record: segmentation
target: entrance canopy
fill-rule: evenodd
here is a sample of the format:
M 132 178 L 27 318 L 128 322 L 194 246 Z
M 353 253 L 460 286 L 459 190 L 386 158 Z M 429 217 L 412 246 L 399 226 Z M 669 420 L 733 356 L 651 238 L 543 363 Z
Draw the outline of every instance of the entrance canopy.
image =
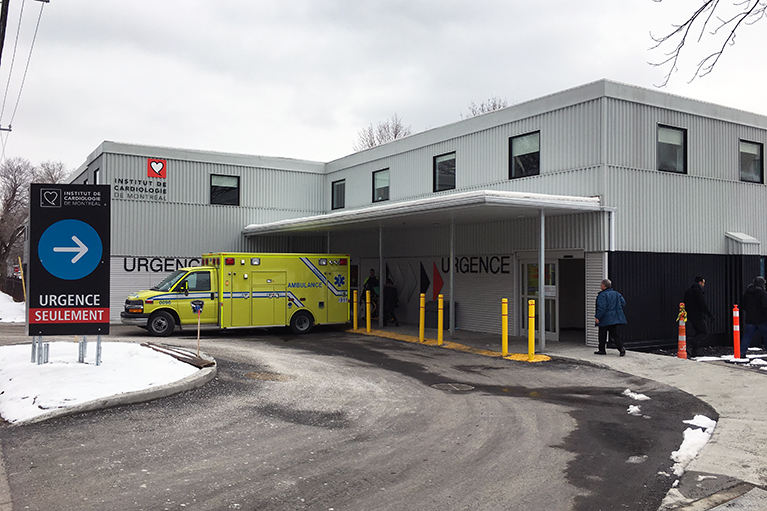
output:
M 328 233 L 346 230 L 379 229 L 379 249 L 380 275 L 384 275 L 383 238 L 383 229 L 407 228 L 437 224 L 450 225 L 450 261 L 455 260 L 455 225 L 527 218 L 540 218 L 540 230 L 539 268 L 543 268 L 545 260 L 545 217 L 578 213 L 606 211 L 612 213 L 614 209 L 602 206 L 599 197 L 564 196 L 519 192 L 480 190 L 398 202 L 387 202 L 357 209 L 343 210 L 320 215 L 285 220 L 262 224 L 252 224 L 245 227 L 242 232 L 244 236 L 284 235 L 294 233 Z M 454 272 L 450 271 L 450 333 L 455 334 Z M 545 349 L 545 307 L 538 307 L 540 350 Z M 539 279 L 539 296 L 544 296 L 543 279 Z M 384 313 L 379 313 L 379 325 L 383 326 Z M 610 220 L 611 241 L 613 227 Z
M 345 210 L 319 215 L 246 226 L 242 231 L 245 236 L 271 235 L 304 232 L 319 232 L 401 225 L 412 227 L 437 223 L 473 223 L 539 216 L 539 211 L 545 211 L 546 215 L 558 215 L 585 212 L 604 211 L 599 198 L 485 190 L 480 190 L 398 202 L 388 202 L 358 209 Z

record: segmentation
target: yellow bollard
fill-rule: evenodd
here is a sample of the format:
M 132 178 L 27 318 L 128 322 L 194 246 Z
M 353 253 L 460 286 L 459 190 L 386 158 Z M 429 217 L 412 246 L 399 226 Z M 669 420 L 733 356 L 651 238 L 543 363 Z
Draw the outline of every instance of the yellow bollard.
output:
M 419 342 L 423 343 L 425 338 L 425 332 L 424 334 L 425 324 L 425 294 L 421 292 L 420 297 L 420 302 L 419 325 Z
M 371 326 L 371 301 L 370 290 L 366 290 L 366 332 L 370 333 L 372 331 Z
M 502 302 L 502 356 L 506 357 L 509 353 L 508 352 L 508 299 L 503 297 Z
M 439 293 L 438 298 L 438 321 L 437 325 L 438 331 L 438 346 L 442 346 L 443 344 L 444 317 L 444 304 L 443 295 Z
M 18 259 L 19 263 L 20 273 L 23 291 L 24 301 L 27 302 L 26 290 L 24 272 L 21 258 L 19 255 Z
M 535 357 L 535 300 L 528 300 L 528 361 L 533 361 Z
M 354 289 L 353 294 L 353 330 L 357 331 L 358 327 L 358 291 Z

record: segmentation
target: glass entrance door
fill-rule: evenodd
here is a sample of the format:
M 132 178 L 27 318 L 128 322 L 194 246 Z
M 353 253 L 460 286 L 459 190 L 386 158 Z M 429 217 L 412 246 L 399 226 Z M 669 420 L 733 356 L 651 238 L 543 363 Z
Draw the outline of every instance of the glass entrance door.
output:
M 559 337 L 558 322 L 559 315 L 558 302 L 558 287 L 557 283 L 558 265 L 557 261 L 544 264 L 544 285 L 545 329 L 546 341 L 558 341 Z M 535 328 L 537 333 L 539 326 L 539 318 L 538 309 L 540 305 L 539 294 L 539 263 L 521 262 L 521 289 L 522 299 L 521 322 L 523 335 L 527 336 L 528 320 L 528 300 L 535 300 L 536 304 L 535 315 Z

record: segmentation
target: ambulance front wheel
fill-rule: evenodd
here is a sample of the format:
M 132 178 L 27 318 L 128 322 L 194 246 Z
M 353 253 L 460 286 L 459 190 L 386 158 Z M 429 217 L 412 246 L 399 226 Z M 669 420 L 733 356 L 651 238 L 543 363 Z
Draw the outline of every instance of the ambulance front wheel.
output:
M 294 333 L 299 334 L 303 334 L 307 333 L 311 331 L 314 325 L 314 321 L 312 316 L 309 312 L 303 311 L 299 311 L 292 316 L 290 324 L 291 329 Z
M 173 331 L 175 327 L 174 319 L 172 315 L 164 311 L 157 311 L 148 319 L 147 328 L 150 334 L 154 336 L 163 337 L 170 335 Z

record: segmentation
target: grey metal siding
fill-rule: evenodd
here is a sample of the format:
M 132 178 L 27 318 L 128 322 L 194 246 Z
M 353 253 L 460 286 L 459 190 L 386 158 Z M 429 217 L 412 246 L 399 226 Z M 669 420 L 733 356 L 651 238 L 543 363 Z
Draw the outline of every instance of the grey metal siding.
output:
M 340 179 L 346 179 L 346 208 L 357 208 L 372 204 L 371 180 L 373 172 L 387 167 L 390 171 L 390 197 L 392 201 L 432 196 L 433 157 L 452 152 L 456 154 L 456 192 L 479 189 L 514 190 L 532 185 L 543 193 L 566 193 L 574 196 L 577 192 L 570 188 L 553 185 L 563 191 L 548 190 L 557 180 L 548 179 L 540 185 L 531 184 L 550 174 L 558 174 L 575 169 L 592 168 L 600 163 L 601 155 L 601 102 L 591 101 L 546 113 L 509 122 L 395 154 L 360 162 L 358 157 L 350 157 L 334 163 L 324 180 L 325 210 L 329 210 L 329 192 L 331 183 Z M 509 138 L 539 130 L 541 134 L 541 176 L 509 181 Z M 587 195 L 594 195 L 592 182 L 583 192 Z M 350 161 L 349 167 L 344 166 L 344 161 Z
M 586 297 L 586 342 L 587 346 L 594 347 L 598 347 L 598 329 L 595 325 L 594 321 L 596 309 L 595 301 L 596 297 L 600 290 L 601 281 L 606 277 L 606 267 L 607 256 L 605 252 L 585 252 L 586 287 L 585 291 Z
M 665 172 L 610 167 L 607 171 L 610 177 L 606 189 L 605 206 L 616 206 L 616 250 L 628 251 L 708 253 L 727 253 L 725 232 L 744 232 L 762 241 L 761 253 L 765 254 L 767 238 L 767 223 L 762 212 L 767 199 L 767 187 L 757 184 L 726 180 L 682 175 Z

